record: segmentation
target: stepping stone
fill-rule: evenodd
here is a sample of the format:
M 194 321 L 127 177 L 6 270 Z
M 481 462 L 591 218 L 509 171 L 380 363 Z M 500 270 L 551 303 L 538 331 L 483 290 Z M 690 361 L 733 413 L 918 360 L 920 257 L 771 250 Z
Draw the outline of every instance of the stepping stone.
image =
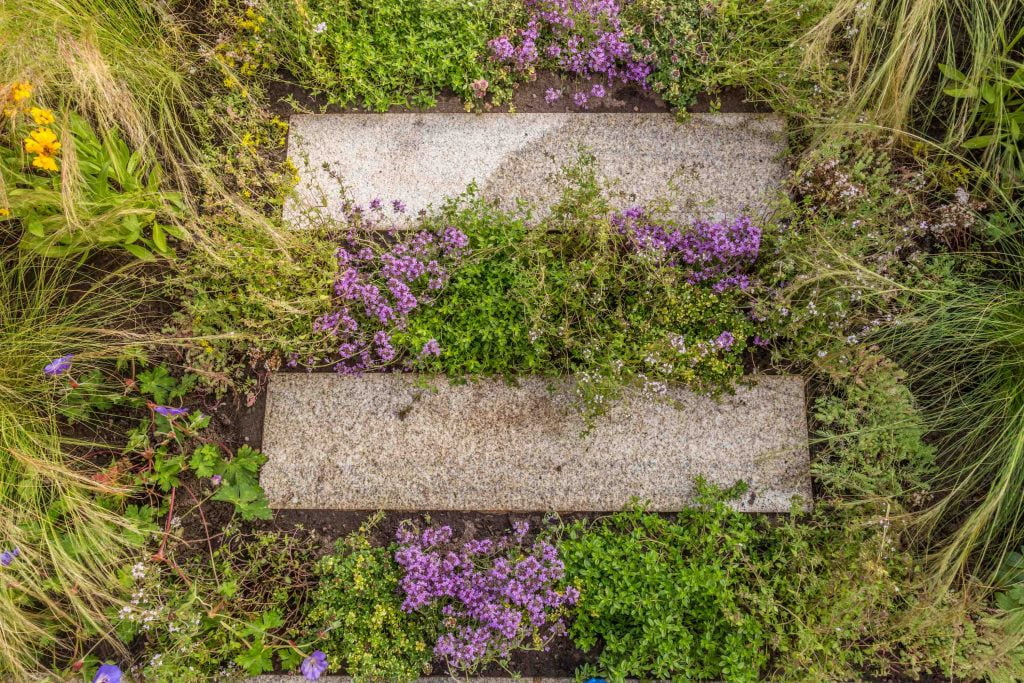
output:
M 586 149 L 595 156 L 600 178 L 613 183 L 612 196 L 618 206 L 669 200 L 669 214 L 678 219 L 734 217 L 743 211 L 758 215 L 783 177 L 784 119 L 778 115 L 733 113 L 693 114 L 683 123 L 670 113 L 602 114 L 572 113 L 530 114 L 431 114 L 358 114 L 298 115 L 291 117 L 288 154 L 300 174 L 296 195 L 284 206 L 284 218 L 294 226 L 303 226 L 309 207 L 322 207 L 331 217 L 341 218 L 343 198 L 338 186 L 341 181 L 349 198 L 365 207 L 375 198 L 403 200 L 408 208 L 407 217 L 462 192 L 475 180 L 483 195 L 509 203 L 524 198 L 543 208 L 558 196 L 560 185 L 551 178 Z
M 718 401 L 675 387 L 668 391 L 676 405 L 631 390 L 584 435 L 585 424 L 570 404 L 571 384 L 532 376 L 513 386 L 493 379 L 452 386 L 446 379 L 418 376 L 395 373 L 341 376 L 330 373 L 278 373 L 269 384 L 262 447 L 269 459 L 262 469 L 261 482 L 273 507 L 290 509 L 516 511 L 616 511 L 638 497 L 659 511 L 679 511 L 692 501 L 697 475 L 722 486 L 745 480 L 751 488 L 735 506 L 749 512 L 788 512 L 793 495 L 811 500 L 803 379 L 787 376 L 753 376 L 751 384 Z

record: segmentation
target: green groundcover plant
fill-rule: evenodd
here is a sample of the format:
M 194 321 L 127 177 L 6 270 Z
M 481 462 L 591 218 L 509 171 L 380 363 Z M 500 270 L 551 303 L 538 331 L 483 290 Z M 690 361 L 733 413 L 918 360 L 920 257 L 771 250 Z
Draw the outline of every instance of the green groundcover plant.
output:
M 938 666 L 949 676 L 1016 675 L 1022 663 L 1002 650 L 1005 623 L 994 623 L 984 611 L 973 611 L 956 595 L 937 601 L 913 591 L 914 559 L 900 544 L 900 533 L 886 514 L 874 519 L 824 509 L 810 518 L 797 513 L 780 523 L 734 511 L 727 501 L 743 488 L 721 491 L 699 483 L 697 504 L 674 519 L 635 508 L 592 523 L 577 522 L 562 530 L 559 549 L 566 564 L 566 579 L 580 590 L 580 601 L 569 633 L 578 648 L 597 651 L 597 664 L 583 669 L 619 681 L 630 678 L 686 680 L 855 680 L 864 674 L 891 675 L 895 668 L 921 673 Z
M 746 270 L 759 254 L 760 228 L 747 219 L 678 225 L 641 206 L 615 210 L 596 178 L 592 158 L 585 156 L 564 170 L 564 190 L 546 217 L 535 220 L 525 213 L 504 211 L 470 193 L 464 203 L 450 203 L 432 222 L 437 225 L 452 225 L 467 235 L 468 254 L 430 307 L 410 318 L 406 329 L 395 334 L 399 344 L 415 350 L 434 339 L 439 345 L 437 354 L 422 354 L 418 366 L 452 375 L 534 373 L 576 376 L 579 399 L 586 413 L 602 413 L 623 384 L 637 384 L 652 395 L 664 394 L 669 381 L 682 382 L 695 389 L 713 394 L 728 388 L 742 373 L 742 354 L 755 330 L 743 307 L 749 281 Z
M 358 531 L 339 541 L 333 553 L 321 559 L 316 568 L 318 584 L 311 597 L 311 605 L 306 618 L 306 627 L 318 635 L 323 649 L 334 666 L 341 666 L 354 677 L 367 680 L 411 680 L 431 672 L 432 646 L 441 624 L 439 608 L 425 608 L 412 614 L 403 610 L 399 586 L 401 571 L 393 556 L 394 548 L 372 546 L 367 534 L 379 520 L 378 516 L 369 518 Z
M 487 59 L 487 42 L 509 21 L 515 2 L 463 2 L 459 0 L 346 0 L 338 3 L 319 0 L 268 0 L 256 4 L 252 20 L 259 23 L 258 45 L 313 93 L 324 95 L 330 103 L 344 106 L 355 105 L 382 112 L 393 106 L 430 107 L 443 90 L 451 90 L 468 102 L 479 101 L 486 95 L 499 100 L 508 96 L 511 77 L 505 68 Z

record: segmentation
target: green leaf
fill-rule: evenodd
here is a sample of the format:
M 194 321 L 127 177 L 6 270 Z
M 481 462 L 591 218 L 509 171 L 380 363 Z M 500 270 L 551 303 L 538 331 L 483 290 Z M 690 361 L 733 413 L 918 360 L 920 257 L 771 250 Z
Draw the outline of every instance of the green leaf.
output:
M 957 82 L 964 82 L 967 78 L 965 74 L 953 66 L 948 64 L 940 63 L 938 67 L 941 73 L 948 79 Z
M 970 86 L 972 87 L 958 88 L 946 88 L 942 90 L 946 95 L 957 98 L 973 98 L 977 96 L 978 92 L 977 88 Z
M 995 135 L 985 135 L 983 136 L 976 136 L 965 141 L 962 146 L 966 149 L 983 149 L 993 144 L 1001 138 Z
M 190 467 L 197 477 L 204 478 L 208 478 L 223 471 L 225 466 L 222 452 L 219 447 L 213 444 L 204 444 L 194 451 L 189 463 Z
M 140 245 L 132 244 L 126 244 L 122 246 L 130 253 L 141 260 L 149 262 L 156 260 L 156 256 L 151 252 Z
M 176 389 L 178 382 L 163 365 L 139 373 L 136 378 L 137 386 L 141 393 L 150 396 L 156 404 L 165 404 L 172 398 L 172 394 Z
M 235 657 L 234 661 L 251 676 L 255 676 L 273 669 L 272 659 L 272 651 L 262 642 L 256 642 L 247 651 Z
M 165 255 L 169 252 L 169 250 L 164 229 L 159 223 L 154 223 L 152 230 L 152 238 L 157 250 Z

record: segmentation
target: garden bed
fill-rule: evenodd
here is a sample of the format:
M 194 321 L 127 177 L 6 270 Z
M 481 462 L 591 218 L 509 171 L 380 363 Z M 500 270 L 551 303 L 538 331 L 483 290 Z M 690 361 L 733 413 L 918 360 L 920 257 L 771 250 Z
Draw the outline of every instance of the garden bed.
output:
M 0 676 L 5 680 L 86 680 L 94 683 L 235 680 L 270 672 L 407 681 L 425 675 L 700 680 L 1024 680 L 1024 521 L 1016 495 L 1023 487 L 1020 256 L 1024 15 L 1010 3 L 600 0 L 210 0 L 201 4 L 131 0 L 43 0 L 0 11 L 0 229 Z M 799 429 L 799 479 L 765 503 L 760 471 L 788 460 L 758 445 L 774 432 L 741 419 L 783 412 Z M 563 475 L 561 495 L 588 501 L 558 515 L 523 502 L 559 478 L 534 466 L 543 450 L 560 476 L 585 462 L 650 500 Z M 266 414 L 267 390 L 303 381 L 325 387 L 320 400 L 276 421 Z M 778 401 L 742 386 L 749 374 L 789 376 L 808 393 Z M 375 469 L 398 450 L 411 471 L 400 489 Z M 278 468 L 281 439 L 264 438 L 264 423 L 292 439 L 293 470 Z M 481 496 L 497 459 L 515 481 Z M 297 503 L 353 508 L 273 510 L 288 489 Z M 360 466 L 378 476 L 371 492 L 358 489 Z M 681 452 L 693 440 L 716 444 L 717 453 Z M 508 155 L 479 172 L 480 150 Z M 802 408 L 812 437 L 809 487 Z M 526 402 L 501 380 L 536 389 Z M 378 384 L 349 401 L 360 376 Z M 677 183 L 676 165 L 703 171 Z M 392 121 L 424 124 L 396 134 Z M 314 162 L 302 167 L 301 134 Z M 666 489 L 644 488 L 637 471 Z

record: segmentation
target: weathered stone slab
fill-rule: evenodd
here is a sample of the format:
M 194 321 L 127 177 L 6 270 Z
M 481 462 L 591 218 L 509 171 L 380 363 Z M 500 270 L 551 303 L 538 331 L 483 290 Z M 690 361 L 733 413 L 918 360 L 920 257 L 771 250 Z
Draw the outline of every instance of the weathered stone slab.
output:
M 635 497 L 650 501 L 654 510 L 682 510 L 692 499 L 697 475 L 723 486 L 746 480 L 751 490 L 736 506 L 751 512 L 788 512 L 792 495 L 810 498 L 804 388 L 799 377 L 757 376 L 756 382 L 717 402 L 677 387 L 668 391 L 676 406 L 633 392 L 612 408 L 585 436 L 583 422 L 570 405 L 565 381 L 552 393 L 550 380 L 525 377 L 518 386 L 490 380 L 455 386 L 440 378 L 428 389 L 412 375 L 381 374 L 347 377 L 330 374 L 283 373 L 271 378 L 266 408 L 262 449 L 269 458 L 260 477 L 273 508 L 519 511 L 614 511 Z
M 743 211 L 759 213 L 783 176 L 784 120 L 777 115 L 740 113 L 694 114 L 684 123 L 667 113 L 603 114 L 571 113 L 529 114 L 432 114 L 362 114 L 298 115 L 291 118 L 288 155 L 299 171 L 300 181 L 295 196 L 285 205 L 284 217 L 294 225 L 303 226 L 309 207 L 320 207 L 335 219 L 342 215 L 341 181 L 348 197 L 364 207 L 374 198 L 405 201 L 410 215 L 462 192 L 474 180 L 484 195 L 507 202 L 522 198 L 541 208 L 549 205 L 561 187 L 551 179 L 565 164 L 575 160 L 583 148 L 594 154 L 600 177 L 615 184 L 613 194 L 621 206 L 663 199 L 670 201 L 669 213 L 680 219 L 734 216 Z

